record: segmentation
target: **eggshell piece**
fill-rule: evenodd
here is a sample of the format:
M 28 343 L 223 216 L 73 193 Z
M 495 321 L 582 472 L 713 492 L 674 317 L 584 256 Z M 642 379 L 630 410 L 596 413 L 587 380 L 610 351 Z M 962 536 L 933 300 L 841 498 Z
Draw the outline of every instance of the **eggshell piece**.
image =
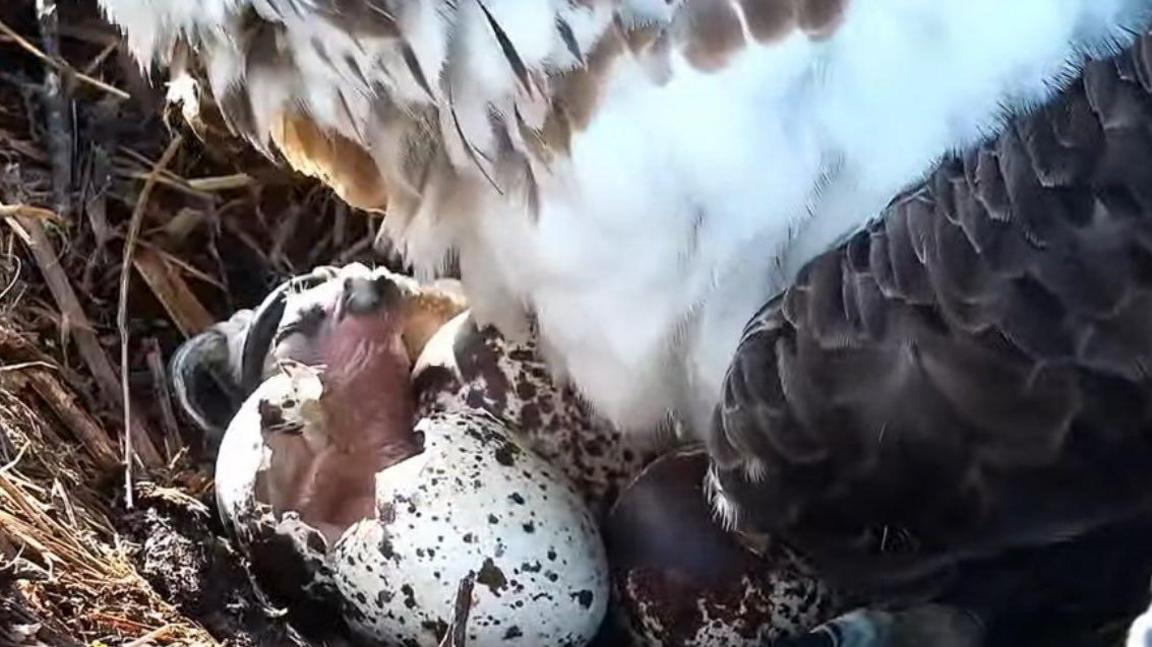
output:
M 583 645 L 596 633 L 606 610 L 609 592 L 606 560 L 598 529 L 580 496 L 563 476 L 505 432 L 504 424 L 485 412 L 470 411 L 434 414 L 420 421 L 416 432 L 424 434 L 424 452 L 380 473 L 377 478 L 378 519 L 354 525 L 335 546 L 331 554 L 336 584 L 351 608 L 345 613 L 350 623 L 370 635 L 407 644 L 436 646 L 451 620 L 458 583 L 471 572 L 477 577 L 467 632 L 470 644 Z
M 482 409 L 499 418 L 531 448 L 566 474 L 597 513 L 603 513 L 622 487 L 671 442 L 665 434 L 626 434 L 594 415 L 572 388 L 555 383 L 532 338 L 518 343 L 501 336 L 492 326 L 479 327 L 467 311 L 448 322 L 427 343 L 413 370 L 422 412 Z

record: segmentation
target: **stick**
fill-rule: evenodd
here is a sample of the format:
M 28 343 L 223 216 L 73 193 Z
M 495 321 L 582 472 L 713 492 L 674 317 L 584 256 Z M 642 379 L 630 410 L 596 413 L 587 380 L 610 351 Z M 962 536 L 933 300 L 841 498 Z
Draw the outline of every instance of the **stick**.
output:
M 132 214 L 128 233 L 124 245 L 123 258 L 120 277 L 117 322 L 120 338 L 121 382 L 123 406 L 125 413 L 124 448 L 125 472 L 125 504 L 128 509 L 134 509 L 134 497 L 132 484 L 133 462 L 133 450 L 132 435 L 134 424 L 131 417 L 131 401 L 128 377 L 129 369 L 129 336 L 127 311 L 128 303 L 128 291 L 132 270 L 135 247 L 141 230 L 148 199 L 162 170 L 169 165 L 182 145 L 183 139 L 182 135 L 177 134 L 169 144 L 160 159 L 153 168 L 141 191 Z
M 21 238 L 28 246 L 61 314 L 71 322 L 72 334 L 81 357 L 96 380 L 105 401 L 112 407 L 120 400 L 121 386 L 112 364 L 103 349 L 85 312 L 66 274 L 60 265 L 57 251 L 48 235 L 42 218 L 16 215 L 5 217 L 6 222 L 14 231 L 21 232 Z M 145 433 L 133 441 L 137 444 L 136 451 L 146 465 L 155 466 L 163 464 L 159 453 L 152 443 L 150 433 Z M 146 423 L 141 419 L 131 421 L 137 429 L 146 430 Z M 130 412 L 125 411 L 125 425 L 129 424 Z
M 159 403 L 165 430 L 166 449 L 169 456 L 177 455 L 183 443 L 176 417 L 172 404 L 172 397 L 168 382 L 166 369 L 158 341 L 154 338 L 147 338 L 144 343 L 146 350 L 146 361 L 151 374 L 154 388 L 154 395 Z
M 54 209 L 56 213 L 66 218 L 72 213 L 73 155 L 72 144 L 73 140 L 71 124 L 69 117 L 67 89 L 57 67 L 49 65 L 45 72 L 43 92 L 46 111 L 47 133 L 53 178 Z M 55 0 L 35 0 L 44 53 L 52 60 L 60 60 L 57 6 Z
M 77 72 L 61 60 L 51 58 L 1 20 L 0 22 L 0 33 L 6 35 L 17 45 L 42 61 L 60 71 L 71 70 L 78 80 L 109 93 L 122 99 L 128 99 L 132 96 L 120 89 L 82 73 Z
M 472 605 L 472 596 L 476 574 L 470 571 L 468 575 L 463 578 L 459 584 L 455 601 L 454 618 L 441 642 L 439 647 L 465 647 L 467 638 L 467 623 Z
M 92 459 L 100 470 L 113 470 L 117 464 L 116 448 L 100 425 L 80 406 L 55 377 L 46 371 L 28 371 L 27 378 L 30 386 L 48 405 L 52 411 L 84 446 Z

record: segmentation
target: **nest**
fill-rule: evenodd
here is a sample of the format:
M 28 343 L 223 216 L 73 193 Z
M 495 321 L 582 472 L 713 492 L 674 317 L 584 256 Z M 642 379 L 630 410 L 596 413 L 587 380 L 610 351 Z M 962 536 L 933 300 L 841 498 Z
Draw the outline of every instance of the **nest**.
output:
M 253 304 L 280 280 L 315 265 L 368 260 L 375 228 L 369 216 L 351 209 L 318 184 L 274 166 L 210 126 L 190 133 L 179 117 L 165 119 L 163 94 L 119 47 L 119 35 L 101 19 L 95 3 L 13 0 L 0 3 L 0 554 L 0 645 L 273 645 L 304 644 L 252 586 L 237 556 L 221 538 L 211 500 L 211 469 L 199 450 L 203 441 L 174 412 L 166 379 L 165 360 L 181 342 L 239 307 Z

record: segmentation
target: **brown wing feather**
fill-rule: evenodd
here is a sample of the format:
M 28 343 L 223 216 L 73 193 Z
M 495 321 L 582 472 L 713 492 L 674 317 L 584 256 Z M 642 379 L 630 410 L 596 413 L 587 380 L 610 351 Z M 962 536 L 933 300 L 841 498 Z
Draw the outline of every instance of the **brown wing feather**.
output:
M 718 488 L 747 530 L 773 532 L 808 553 L 829 575 L 882 589 L 922 578 L 934 580 L 961 560 L 1014 546 L 1050 543 L 1147 508 L 1152 501 L 1152 193 L 1152 39 L 1147 37 L 1114 60 L 1090 64 L 1080 79 L 1053 104 L 1015 122 L 1000 138 L 943 163 L 923 186 L 892 203 L 880 220 L 810 263 L 787 292 L 758 313 L 748 326 L 730 370 L 709 440 Z

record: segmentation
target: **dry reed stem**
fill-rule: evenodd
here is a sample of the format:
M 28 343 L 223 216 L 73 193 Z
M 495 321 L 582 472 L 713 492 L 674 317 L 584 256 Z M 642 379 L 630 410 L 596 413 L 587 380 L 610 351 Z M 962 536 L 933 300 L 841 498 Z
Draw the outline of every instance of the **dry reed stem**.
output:
M 182 135 L 177 134 L 171 141 L 147 179 L 139 195 L 131 217 L 128 234 L 125 241 L 121 269 L 117 315 L 117 326 L 120 337 L 121 383 L 125 424 L 123 445 L 125 469 L 125 504 L 128 509 L 134 508 L 134 496 L 132 484 L 134 443 L 132 441 L 134 422 L 131 416 L 131 398 L 128 377 L 129 363 L 128 292 L 135 249 L 150 195 L 162 170 L 168 167 L 183 143 Z

